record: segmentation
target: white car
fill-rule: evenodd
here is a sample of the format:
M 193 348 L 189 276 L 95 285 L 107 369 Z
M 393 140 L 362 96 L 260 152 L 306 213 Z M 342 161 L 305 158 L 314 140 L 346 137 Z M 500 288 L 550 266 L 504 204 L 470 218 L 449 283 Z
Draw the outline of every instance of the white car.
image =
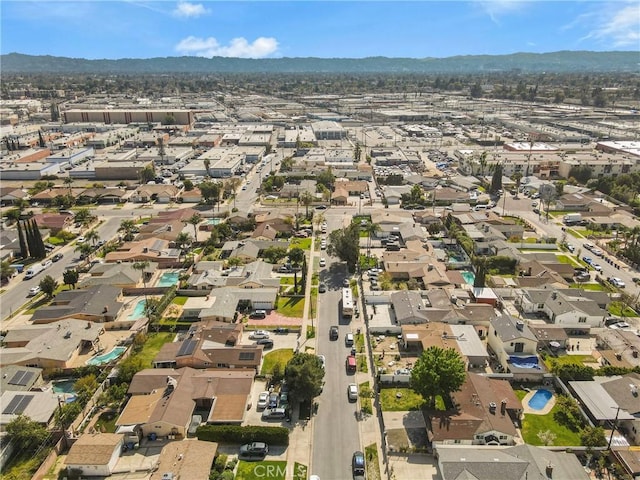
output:
M 86 240 L 84 236 L 81 236 L 77 238 L 76 241 L 77 244 L 81 244 L 86 242 Z
M 323 258 L 320 258 L 319 265 L 321 267 L 325 267 L 326 265 L 326 260 L 323 256 Z
M 28 297 L 32 297 L 38 294 L 41 290 L 40 286 L 35 286 L 30 288 L 28 293 Z
M 257 330 L 253 332 L 252 332 L 249 337 L 251 339 L 268 339 L 269 337 L 269 333 L 263 330 Z
M 595 269 L 596 271 L 601 272 L 602 272 L 602 267 L 597 263 L 591 263 L 591 267 Z
M 608 279 L 610 283 L 619 288 L 625 288 L 625 282 L 620 279 L 621 278 L 615 277 L 611 277 Z
M 258 399 L 257 406 L 258 409 L 261 410 L 265 409 L 267 407 L 269 398 L 269 392 L 261 392 Z
M 608 328 L 615 329 L 624 329 L 629 328 L 630 325 L 626 322 L 618 322 L 618 323 L 610 325 L 610 327 Z
M 358 395 L 358 388 L 356 384 L 350 384 L 349 383 L 347 393 L 348 391 L 348 397 L 349 401 L 357 401 Z
M 322 365 L 323 370 L 325 368 L 326 360 L 325 356 L 323 355 L 318 355 L 318 357 Z
M 604 253 L 601 249 L 597 248 L 594 248 L 591 250 L 593 254 L 597 256 L 602 257 Z

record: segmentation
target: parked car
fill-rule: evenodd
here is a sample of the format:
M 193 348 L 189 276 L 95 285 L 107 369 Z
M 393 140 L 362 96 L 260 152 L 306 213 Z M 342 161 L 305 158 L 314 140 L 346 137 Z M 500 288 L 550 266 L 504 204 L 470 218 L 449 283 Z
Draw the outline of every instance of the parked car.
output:
M 366 467 L 365 458 L 364 454 L 360 451 L 355 451 L 352 457 L 352 472 L 354 480 L 364 480 Z
M 27 296 L 30 297 L 32 297 L 36 295 L 41 292 L 41 287 L 39 286 L 35 286 L 30 288 Z
M 274 392 L 273 392 L 269 394 L 268 404 L 268 408 L 272 409 L 278 407 L 279 403 L 279 394 Z
M 593 261 L 590 257 L 586 256 L 584 256 L 583 255 L 582 260 L 589 265 L 591 265 Z
M 602 272 L 602 266 L 597 263 L 592 262 L 591 264 L 590 264 L 592 268 L 599 272 Z
M 357 401 L 358 395 L 358 389 L 357 385 L 352 383 L 348 385 L 348 387 L 347 392 L 349 401 L 354 402 L 352 401 Z
M 288 266 L 284 266 L 279 267 L 278 272 L 281 273 L 292 273 L 292 271 Z
M 239 457 L 245 460 L 256 459 L 262 460 L 267 455 L 269 450 L 267 444 L 262 442 L 252 442 L 254 443 L 246 444 L 241 446 L 239 452 Z
M 258 399 L 257 406 L 258 410 L 262 410 L 264 409 L 268 406 L 269 392 L 260 392 Z
M 264 310 L 256 310 L 250 314 L 249 318 L 254 319 L 262 319 L 266 318 L 267 312 Z
M 345 345 L 348 347 L 354 345 L 354 338 L 353 333 L 347 333 L 345 336 Z
M 612 284 L 617 287 L 620 288 L 625 288 L 626 285 L 624 281 L 617 277 L 609 277 L 607 280 Z
M 284 327 L 278 327 L 273 330 L 273 332 L 276 334 L 285 335 L 289 333 L 289 329 Z
M 279 398 L 279 404 L 281 408 L 286 408 L 288 405 L 288 391 L 282 392 L 281 390 Z
M 350 285 L 349 280 L 350 279 L 346 278 L 344 279 L 343 280 L 343 287 L 349 287 Z
M 321 267 L 325 267 L 326 265 L 326 260 L 323 256 L 321 259 L 320 257 L 319 266 Z
M 327 291 L 327 287 L 326 284 L 322 283 L 320 283 L 318 290 L 319 293 L 325 293 Z
M 284 419 L 286 416 L 286 410 L 283 408 L 268 408 L 263 411 L 262 415 L 262 419 L 266 420 L 277 419 Z
M 630 325 L 626 322 L 619 322 L 609 326 L 609 328 L 614 329 L 624 329 L 629 328 Z
M 264 350 L 265 349 L 269 349 L 273 348 L 274 344 L 273 340 L 266 338 L 264 339 L 259 339 L 256 343 L 256 345 L 263 345 Z
M 575 249 L 574 245 L 568 244 L 566 246 L 567 249 L 570 253 L 574 253 Z
M 257 330 L 253 332 L 249 335 L 250 340 L 251 339 L 268 339 L 269 337 L 269 333 L 263 330 Z
M 83 236 L 81 236 L 77 238 L 76 241 L 77 244 L 81 244 L 86 242 L 86 238 Z
M 591 250 L 594 255 L 601 257 L 605 254 L 604 253 L 601 249 L 597 248 L 594 248 Z
M 318 355 L 318 359 L 320 360 L 323 370 L 325 367 L 326 361 L 326 357 L 323 355 Z
M 57 253 L 52 257 L 52 261 L 55 262 L 57 262 L 63 258 L 63 254 L 61 253 Z

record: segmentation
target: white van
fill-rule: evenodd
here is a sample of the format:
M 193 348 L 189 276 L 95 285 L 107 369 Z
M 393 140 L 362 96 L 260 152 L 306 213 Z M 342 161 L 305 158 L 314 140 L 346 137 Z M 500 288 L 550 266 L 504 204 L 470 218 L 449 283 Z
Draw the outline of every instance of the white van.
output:
M 477 205 L 472 209 L 475 211 L 483 211 L 488 209 L 490 207 L 487 205 Z

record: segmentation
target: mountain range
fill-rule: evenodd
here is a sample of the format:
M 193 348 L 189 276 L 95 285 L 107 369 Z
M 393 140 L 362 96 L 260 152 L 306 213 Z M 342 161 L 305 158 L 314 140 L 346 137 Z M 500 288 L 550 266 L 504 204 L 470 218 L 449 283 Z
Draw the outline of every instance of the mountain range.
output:
M 590 51 L 561 51 L 548 53 L 517 53 L 506 55 L 457 56 L 444 58 L 397 58 L 379 57 L 357 58 L 283 58 L 253 59 L 218 57 L 211 58 L 195 57 L 162 57 L 143 59 L 126 58 L 113 60 L 107 59 L 89 59 L 48 56 L 37 56 L 14 53 L 0 55 L 0 68 L 3 73 L 106 74 L 229 73 L 331 73 L 442 74 L 446 73 L 469 74 L 507 72 L 538 73 L 576 73 L 637 72 L 640 64 L 640 53 L 629 51 L 595 52 Z

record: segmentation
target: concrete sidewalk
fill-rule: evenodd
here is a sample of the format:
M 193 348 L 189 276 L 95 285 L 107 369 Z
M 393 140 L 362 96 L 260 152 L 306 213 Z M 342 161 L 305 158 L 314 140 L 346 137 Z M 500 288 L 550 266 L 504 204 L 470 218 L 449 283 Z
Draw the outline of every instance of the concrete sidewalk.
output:
M 310 475 L 311 470 L 313 429 L 313 417 L 309 420 L 299 420 L 299 408 L 297 406 L 292 413 L 292 427 L 289 438 L 289 446 L 287 450 L 287 463 L 286 480 L 293 480 L 294 472 L 294 465 L 296 462 L 307 466 L 307 475 Z M 302 320 L 301 327 L 298 350 L 304 352 L 306 347 L 312 347 L 315 351 L 316 345 L 316 336 L 307 340 L 307 326 L 311 321 L 310 315 L 311 305 L 311 292 L 315 252 L 315 243 L 316 233 L 314 229 L 311 239 L 311 248 L 307 260 L 307 281 L 305 287 L 305 307 Z

